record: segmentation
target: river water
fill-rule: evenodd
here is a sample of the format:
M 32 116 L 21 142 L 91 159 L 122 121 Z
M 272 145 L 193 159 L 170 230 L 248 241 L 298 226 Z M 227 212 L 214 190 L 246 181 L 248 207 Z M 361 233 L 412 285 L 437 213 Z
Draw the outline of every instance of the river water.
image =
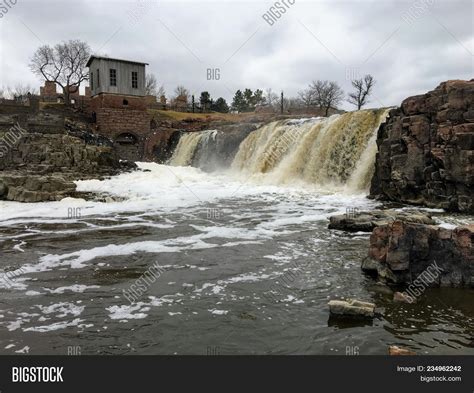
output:
M 448 289 L 427 291 L 417 304 L 393 304 L 390 297 L 360 271 L 360 261 L 367 254 L 368 234 L 351 234 L 327 230 L 327 216 L 345 212 L 347 208 L 370 209 L 377 205 L 362 194 L 323 193 L 308 189 L 255 184 L 251 179 L 231 179 L 229 174 L 206 174 L 196 168 L 141 164 L 150 171 L 124 174 L 109 180 L 79 182 L 79 188 L 127 196 L 127 201 L 103 203 L 71 199 L 51 203 L 27 204 L 1 202 L 1 267 L 10 272 L 2 281 L 0 348 L 1 353 L 64 354 L 78 346 L 82 354 L 207 354 L 342 354 L 355 350 L 362 354 L 385 354 L 388 345 L 396 344 L 429 354 L 474 354 L 472 339 L 474 310 L 471 291 Z M 382 314 L 370 324 L 342 324 L 329 318 L 328 299 L 351 297 L 376 302 Z M 160 275 L 132 305 L 123 293 L 153 265 L 160 266 Z
M 4 273 L 0 282 L 0 353 L 5 354 L 313 354 L 386 354 L 388 346 L 393 344 L 409 348 L 421 354 L 474 354 L 474 290 L 428 289 L 415 304 L 393 304 L 390 291 L 362 273 L 360 265 L 368 250 L 369 234 L 327 230 L 328 216 L 352 209 L 367 210 L 381 207 L 380 203 L 366 198 L 367 170 L 373 161 L 373 131 L 379 124 L 367 124 L 371 130 L 362 134 L 352 126 L 357 138 L 346 138 L 342 132 L 343 143 L 333 136 L 328 147 L 323 130 L 328 125 L 314 119 L 314 127 L 304 122 L 267 125 L 243 141 L 231 168 L 208 173 L 194 167 L 139 163 L 140 170 L 103 180 L 78 181 L 78 190 L 111 196 L 106 202 L 67 198 L 59 202 L 28 204 L 0 201 L 0 266 Z M 328 300 L 351 297 L 376 303 L 379 315 L 371 322 L 343 322 L 329 318 Z M 298 137 L 302 142 L 290 148 L 272 148 L 281 144 L 282 129 L 306 129 Z M 130 299 L 127 290 L 154 268 L 160 270 L 135 299 Z M 439 222 L 448 225 L 472 222 L 472 217 L 455 216 L 433 211 Z M 183 143 L 172 159 L 184 166 L 192 156 L 189 146 Z M 334 151 L 344 151 L 345 145 L 353 146 L 358 140 L 357 155 L 347 164 Z M 265 144 L 272 146 L 263 150 L 274 152 L 268 156 L 258 150 Z M 321 182 L 327 176 L 339 181 Z

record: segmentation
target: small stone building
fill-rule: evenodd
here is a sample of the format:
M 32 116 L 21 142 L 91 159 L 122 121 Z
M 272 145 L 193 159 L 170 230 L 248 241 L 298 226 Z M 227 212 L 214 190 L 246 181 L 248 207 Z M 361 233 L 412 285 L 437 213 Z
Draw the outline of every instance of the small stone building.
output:
M 90 108 L 97 132 L 112 139 L 116 145 L 121 158 L 135 161 L 143 158 L 145 138 L 150 132 L 150 116 L 148 115 L 145 89 L 146 67 L 147 63 L 97 56 L 91 56 L 87 63 L 90 72 L 89 79 L 91 95 Z

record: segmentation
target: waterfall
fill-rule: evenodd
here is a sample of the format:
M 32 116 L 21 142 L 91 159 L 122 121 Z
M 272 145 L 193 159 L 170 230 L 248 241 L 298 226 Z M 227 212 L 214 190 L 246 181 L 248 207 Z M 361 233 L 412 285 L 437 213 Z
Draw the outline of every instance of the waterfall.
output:
M 367 190 L 373 173 L 376 150 L 376 134 L 381 123 L 386 119 L 389 109 L 384 108 L 350 112 L 325 118 L 289 119 L 271 122 L 251 132 L 241 133 L 234 150 L 222 151 L 225 146 L 232 138 L 232 133 L 214 130 L 186 133 L 182 135 L 170 161 L 169 165 L 180 166 L 193 165 L 209 171 L 218 167 L 216 156 L 232 154 L 226 166 L 230 165 L 233 171 L 272 184 L 288 184 L 298 182 L 341 188 L 354 192 Z
M 210 140 L 215 139 L 218 130 L 207 130 L 202 132 L 190 132 L 185 134 L 181 136 L 177 146 L 170 160 L 169 159 L 169 164 L 175 166 L 186 166 L 191 165 L 197 149 L 201 144 L 206 145 Z
M 343 186 L 350 191 L 360 191 L 368 189 L 373 170 L 376 150 L 376 132 L 388 114 L 388 109 L 376 109 L 350 112 L 325 118 L 317 118 L 297 120 L 283 120 L 270 123 L 251 133 L 241 144 L 232 164 L 232 169 L 255 176 L 260 176 L 266 181 L 276 184 L 286 184 L 297 181 L 321 185 Z

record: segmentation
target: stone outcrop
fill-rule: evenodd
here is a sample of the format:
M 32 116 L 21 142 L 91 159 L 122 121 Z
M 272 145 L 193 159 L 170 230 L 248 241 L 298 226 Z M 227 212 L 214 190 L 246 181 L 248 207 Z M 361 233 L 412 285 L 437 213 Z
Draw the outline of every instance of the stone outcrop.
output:
M 474 258 L 472 245 L 474 238 L 474 225 L 449 229 L 434 226 L 396 221 L 394 223 L 384 226 L 376 227 L 370 237 L 369 255 L 362 263 L 362 269 L 367 272 L 375 274 L 379 279 L 400 284 L 417 284 L 424 288 L 432 286 L 474 287 Z
M 352 317 L 373 318 L 375 314 L 375 304 L 361 301 L 354 299 L 348 299 L 347 301 L 341 300 L 331 300 L 328 304 L 330 312 L 332 316 L 347 317 Z
M 75 183 L 67 180 L 59 174 L 49 175 L 38 175 L 16 171 L 11 172 L 0 173 L 0 199 L 27 203 L 59 200 L 71 195 L 75 191 L 76 187 Z
M 134 169 L 135 164 L 124 162 L 119 160 L 114 150 L 104 139 L 89 134 L 85 131 L 74 130 L 81 135 L 29 133 L 25 131 L 14 145 L 10 146 L 4 155 L 0 157 L 0 199 L 22 202 L 35 202 L 59 200 L 67 196 L 75 196 L 76 186 L 72 180 L 100 178 L 117 174 L 124 170 Z M 67 132 L 74 132 L 70 128 Z
M 191 165 L 199 168 L 205 171 L 211 171 L 217 168 L 226 168 L 230 166 L 239 148 L 240 144 L 250 133 L 258 128 L 261 123 L 244 123 L 240 124 L 232 124 L 224 125 L 212 124 L 218 131 L 213 138 L 209 138 L 206 143 L 199 145 L 194 155 Z
M 388 210 L 376 210 L 368 212 L 368 211 L 332 216 L 329 218 L 330 222 L 327 228 L 353 232 L 372 232 L 375 227 L 383 226 L 398 220 L 407 222 L 434 225 L 435 222 L 430 215 L 424 213 Z
M 378 151 L 376 158 L 375 172 L 371 183 L 371 195 L 378 198 L 407 203 L 420 204 L 432 207 L 439 207 L 453 211 L 474 212 L 474 79 L 470 81 L 453 80 L 441 83 L 436 89 L 425 94 L 406 98 L 399 108 L 391 110 L 387 121 L 379 127 L 377 139 Z
M 118 169 L 120 165 L 118 160 L 115 156 L 114 151 L 109 147 L 103 146 L 89 145 L 77 137 L 67 135 L 55 134 L 50 134 L 28 133 L 21 139 L 17 145 L 9 149 L 7 153 L 0 161 L 0 170 L 4 171 L 6 170 L 27 169 L 42 174 L 48 174 L 54 172 L 75 172 L 85 174 L 110 173 L 112 169 Z
M 204 119 L 186 119 L 181 121 L 161 120 L 152 119 L 151 133 L 146 140 L 144 159 L 162 164 L 166 163 L 171 157 L 173 152 L 179 141 L 180 136 L 186 132 L 190 132 L 201 131 L 209 129 L 209 122 Z

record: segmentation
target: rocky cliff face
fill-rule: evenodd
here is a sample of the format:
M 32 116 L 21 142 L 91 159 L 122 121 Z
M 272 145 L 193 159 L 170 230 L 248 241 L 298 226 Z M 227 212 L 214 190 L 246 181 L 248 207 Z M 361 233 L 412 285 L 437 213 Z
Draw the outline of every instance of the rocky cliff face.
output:
M 379 129 L 377 139 L 378 150 L 375 171 L 371 186 L 371 195 L 378 198 L 442 208 L 453 211 L 474 212 L 474 79 L 470 81 L 453 80 L 441 83 L 436 89 L 425 94 L 408 98 L 403 101 L 400 108 L 392 110 L 387 120 Z
M 60 134 L 52 134 L 30 133 L 25 132 L 15 145 L 10 147 L 0 158 L 0 199 L 23 202 L 35 202 L 59 200 L 67 196 L 74 195 L 76 187 L 72 180 L 102 177 L 117 174 L 123 169 L 127 169 L 130 165 L 120 162 L 112 147 L 103 145 L 103 140 L 92 139 L 87 141 L 83 132 L 80 136 Z
M 218 131 L 213 138 L 208 138 L 205 142 L 198 145 L 192 161 L 192 166 L 200 168 L 206 171 L 211 171 L 217 168 L 226 168 L 230 166 L 239 147 L 241 142 L 253 131 L 257 129 L 259 124 L 247 123 L 242 124 L 214 125 Z

